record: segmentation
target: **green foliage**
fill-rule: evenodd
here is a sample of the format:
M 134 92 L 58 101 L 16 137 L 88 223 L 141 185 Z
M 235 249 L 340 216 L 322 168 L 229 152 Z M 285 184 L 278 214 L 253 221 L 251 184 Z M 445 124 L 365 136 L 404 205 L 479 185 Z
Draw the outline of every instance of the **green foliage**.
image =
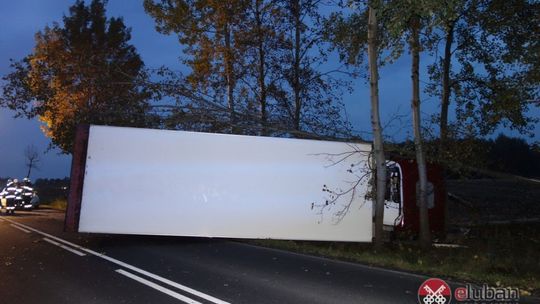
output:
M 241 47 L 234 38 L 238 35 L 241 23 L 245 16 L 247 1 L 201 1 L 197 0 L 161 1 L 145 0 L 144 4 L 145 10 L 156 20 L 156 29 L 162 34 L 177 34 L 180 43 L 185 46 L 184 51 L 188 58 L 182 61 L 191 68 L 192 72 L 187 79 L 194 88 L 208 90 L 219 87 L 223 88 L 228 73 L 233 74 L 235 79 L 228 80 L 232 83 L 237 81 L 242 58 Z
M 455 105 L 456 123 L 451 125 L 458 129 L 449 132 L 456 134 L 470 133 L 471 129 L 480 136 L 490 135 L 501 126 L 513 129 L 532 136 L 533 126 L 539 119 L 529 114 L 530 107 L 539 107 L 540 35 L 540 2 L 524 0 L 465 0 L 427 1 L 371 1 L 379 10 L 379 32 L 378 43 L 383 56 L 381 63 L 391 62 L 403 54 L 404 47 L 407 43 L 411 18 L 415 16 L 420 18 L 422 31 L 421 50 L 430 52 L 438 60 L 427 68 L 431 81 L 426 91 L 431 95 L 443 98 L 445 91 L 450 97 L 447 105 L 443 100 L 441 107 L 448 110 L 450 102 Z M 325 23 L 326 38 L 334 45 L 342 61 L 354 65 L 362 65 L 365 61 L 367 38 L 366 34 L 367 6 L 363 2 L 345 1 L 342 11 L 331 15 Z M 450 33 L 450 43 L 448 72 L 450 79 L 446 85 L 443 80 L 445 56 L 441 48 Z M 448 125 L 447 116 L 435 115 L 440 124 Z
M 53 200 L 53 201 L 46 204 L 48 206 L 51 208 L 64 211 L 67 209 L 67 200 L 65 199 L 59 199 L 61 198 Z
M 156 29 L 161 33 L 178 35 L 180 43 L 185 46 L 183 60 L 190 68 L 190 75 L 184 76 L 166 72 L 170 84 L 164 83 L 165 94 L 177 98 L 179 109 L 168 122 L 169 126 L 183 129 L 192 127 L 190 123 L 192 116 L 202 117 L 207 123 L 196 127 L 221 132 L 236 132 L 250 134 L 302 136 L 302 132 L 330 135 L 342 134 L 347 131 L 348 125 L 342 117 L 343 111 L 340 88 L 347 87 L 347 82 L 314 68 L 327 60 L 320 31 L 319 1 L 293 1 L 289 2 L 269 0 L 247 1 L 215 1 L 185 0 L 171 1 L 145 0 L 145 10 L 156 20 Z M 173 82 L 175 89 L 168 89 Z
M 360 65 L 364 63 L 367 52 L 367 45 L 368 41 L 367 34 L 368 10 L 364 9 L 363 11 L 354 11 L 348 15 L 344 15 L 343 12 L 333 12 L 328 18 L 324 20 L 324 36 L 326 40 L 330 41 L 338 53 L 341 61 L 349 65 Z M 380 40 L 377 45 L 381 45 Z
M 487 1 L 475 0 L 450 1 L 448 5 L 442 5 L 435 11 L 435 15 L 441 25 L 437 35 L 451 39 L 451 52 L 448 59 L 450 63 L 450 79 L 446 88 L 442 81 L 445 58 L 441 57 L 428 69 L 432 83 L 427 90 L 430 95 L 441 96 L 446 89 L 450 97 L 449 101 L 456 104 L 456 126 L 462 128 L 474 128 L 479 135 L 490 135 L 501 126 L 517 130 L 521 133 L 531 135 L 534 124 L 538 122 L 538 118 L 528 115 L 529 109 L 538 105 L 540 80 L 538 76 L 540 57 L 540 31 L 538 25 L 540 21 L 540 5 L 537 1 L 517 0 L 508 1 L 504 0 Z
M 37 116 L 44 124 L 42 128 L 45 134 L 52 139 L 52 144 L 58 147 L 65 153 L 71 153 L 76 124 L 96 124 L 134 126 L 147 126 L 148 99 L 151 95 L 141 88 L 138 82 L 145 78 L 143 71 L 144 64 L 133 46 L 129 44 L 130 30 L 126 28 L 121 18 L 106 18 L 103 1 L 94 0 L 87 6 L 81 1 L 77 1 L 70 9 L 69 15 L 63 18 L 63 27 L 56 23 L 35 35 L 36 44 L 33 53 L 11 65 L 13 71 L 3 78 L 6 82 L 0 104 L 16 111 L 17 115 L 31 118 Z

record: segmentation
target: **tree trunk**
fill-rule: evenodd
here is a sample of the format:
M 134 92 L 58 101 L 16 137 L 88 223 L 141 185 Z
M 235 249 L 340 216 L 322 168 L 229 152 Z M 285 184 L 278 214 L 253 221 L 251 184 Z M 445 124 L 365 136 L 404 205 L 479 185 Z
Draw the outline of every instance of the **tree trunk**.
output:
M 413 126 L 415 147 L 419 178 L 419 193 L 417 193 L 417 199 L 419 202 L 419 210 L 420 232 L 419 239 L 421 247 L 425 249 L 430 247 L 431 243 L 431 239 L 429 223 L 427 200 L 427 177 L 426 162 L 423 147 L 421 131 L 420 102 L 419 74 L 420 48 L 419 35 L 420 25 L 419 18 L 416 16 L 411 19 L 411 37 L 412 71 L 412 110 Z
M 380 122 L 379 107 L 378 77 L 378 68 L 377 25 L 376 9 L 369 7 L 368 28 L 368 56 L 370 76 L 370 92 L 371 114 L 371 122 L 373 134 L 373 140 L 374 154 L 376 170 L 375 174 L 376 180 L 375 224 L 375 246 L 379 248 L 383 245 L 383 230 L 384 208 L 386 185 L 386 168 L 384 151 L 383 146 L 382 130 Z
M 227 95 L 227 101 L 230 115 L 231 133 L 237 133 L 235 108 L 234 95 L 233 63 L 232 55 L 231 42 L 231 34 L 230 29 L 228 24 L 225 24 L 224 31 L 224 41 L 225 45 L 224 56 L 226 85 Z
M 28 166 L 28 171 L 26 177 L 29 178 L 30 176 L 33 165 L 33 160 L 30 160 Z
M 451 91 L 450 80 L 451 58 L 451 48 L 453 43 L 454 29 L 456 20 L 449 22 L 446 29 L 446 34 L 443 64 L 442 87 L 441 114 L 440 112 L 440 132 L 439 149 L 438 154 L 440 159 L 446 159 L 448 155 L 447 151 L 448 145 L 448 112 L 449 108 Z M 449 207 L 447 203 L 445 203 L 444 218 L 445 233 L 448 232 L 449 224 Z
M 293 90 L 295 107 L 294 120 L 294 129 L 298 131 L 300 130 L 301 110 L 302 105 L 300 93 L 301 88 L 300 85 L 300 61 L 301 41 L 300 37 L 301 33 L 300 6 L 300 0 L 294 0 L 292 4 L 292 13 L 294 18 L 295 38 L 294 48 L 293 69 Z
M 454 26 L 454 22 L 451 22 L 447 28 L 445 44 L 444 56 L 443 60 L 442 91 L 441 109 L 440 120 L 440 134 L 439 155 L 442 157 L 446 150 L 446 146 L 448 138 L 448 111 L 449 107 L 451 90 L 450 85 L 450 79 L 451 47 L 453 42 Z
M 261 0 L 256 0 L 255 16 L 256 20 L 257 32 L 257 38 L 259 61 L 258 73 L 259 91 L 260 116 L 262 127 L 262 135 L 268 135 L 267 124 L 267 90 L 265 80 L 265 58 L 264 41 L 264 37 L 262 27 L 261 13 L 260 10 Z

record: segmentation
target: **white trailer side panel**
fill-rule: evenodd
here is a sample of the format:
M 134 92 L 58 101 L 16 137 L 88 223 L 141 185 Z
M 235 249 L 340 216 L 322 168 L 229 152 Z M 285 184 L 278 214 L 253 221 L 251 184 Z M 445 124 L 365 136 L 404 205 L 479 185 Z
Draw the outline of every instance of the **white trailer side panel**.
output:
M 366 201 L 367 178 L 352 191 L 339 197 L 335 205 L 324 206 L 326 199 L 331 199 L 330 194 L 322 190 L 325 184 L 329 190 L 338 192 L 348 190 L 360 174 L 366 170 L 369 145 L 322 141 L 143 129 L 96 126 L 90 126 L 79 226 L 79 232 L 241 238 L 266 238 L 279 239 L 369 242 L 372 238 L 372 203 Z M 364 151 L 349 155 L 353 149 Z M 338 213 L 347 209 L 345 215 Z M 353 167 L 353 173 L 347 171 Z

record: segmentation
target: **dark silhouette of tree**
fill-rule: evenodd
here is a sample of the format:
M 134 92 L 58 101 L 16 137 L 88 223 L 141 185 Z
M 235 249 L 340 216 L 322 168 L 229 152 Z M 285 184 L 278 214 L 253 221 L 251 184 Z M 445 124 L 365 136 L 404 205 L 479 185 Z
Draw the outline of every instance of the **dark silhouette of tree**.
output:
M 28 178 L 30 178 L 31 173 L 33 168 L 34 169 L 39 169 L 39 165 L 40 159 L 38 151 L 36 147 L 32 144 L 25 148 L 24 154 L 26 162 L 26 167 L 27 165 L 28 169 L 26 176 Z
M 488 165 L 487 163 L 488 168 L 495 171 L 509 173 L 527 177 L 540 177 L 540 153 L 534 151 L 532 147 L 523 139 L 505 136 L 504 134 L 499 134 L 497 138 L 490 142 L 490 148 L 487 153 Z

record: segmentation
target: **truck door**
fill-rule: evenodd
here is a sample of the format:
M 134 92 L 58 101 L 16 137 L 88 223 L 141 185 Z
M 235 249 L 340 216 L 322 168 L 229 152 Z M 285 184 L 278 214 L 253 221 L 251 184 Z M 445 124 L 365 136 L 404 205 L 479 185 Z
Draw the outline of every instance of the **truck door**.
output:
M 391 161 L 387 161 L 386 165 L 387 167 L 387 173 L 385 201 L 385 205 L 384 218 L 383 222 L 386 227 L 390 229 L 399 224 L 403 217 L 403 206 L 402 175 L 402 171 L 400 166 L 398 163 Z

